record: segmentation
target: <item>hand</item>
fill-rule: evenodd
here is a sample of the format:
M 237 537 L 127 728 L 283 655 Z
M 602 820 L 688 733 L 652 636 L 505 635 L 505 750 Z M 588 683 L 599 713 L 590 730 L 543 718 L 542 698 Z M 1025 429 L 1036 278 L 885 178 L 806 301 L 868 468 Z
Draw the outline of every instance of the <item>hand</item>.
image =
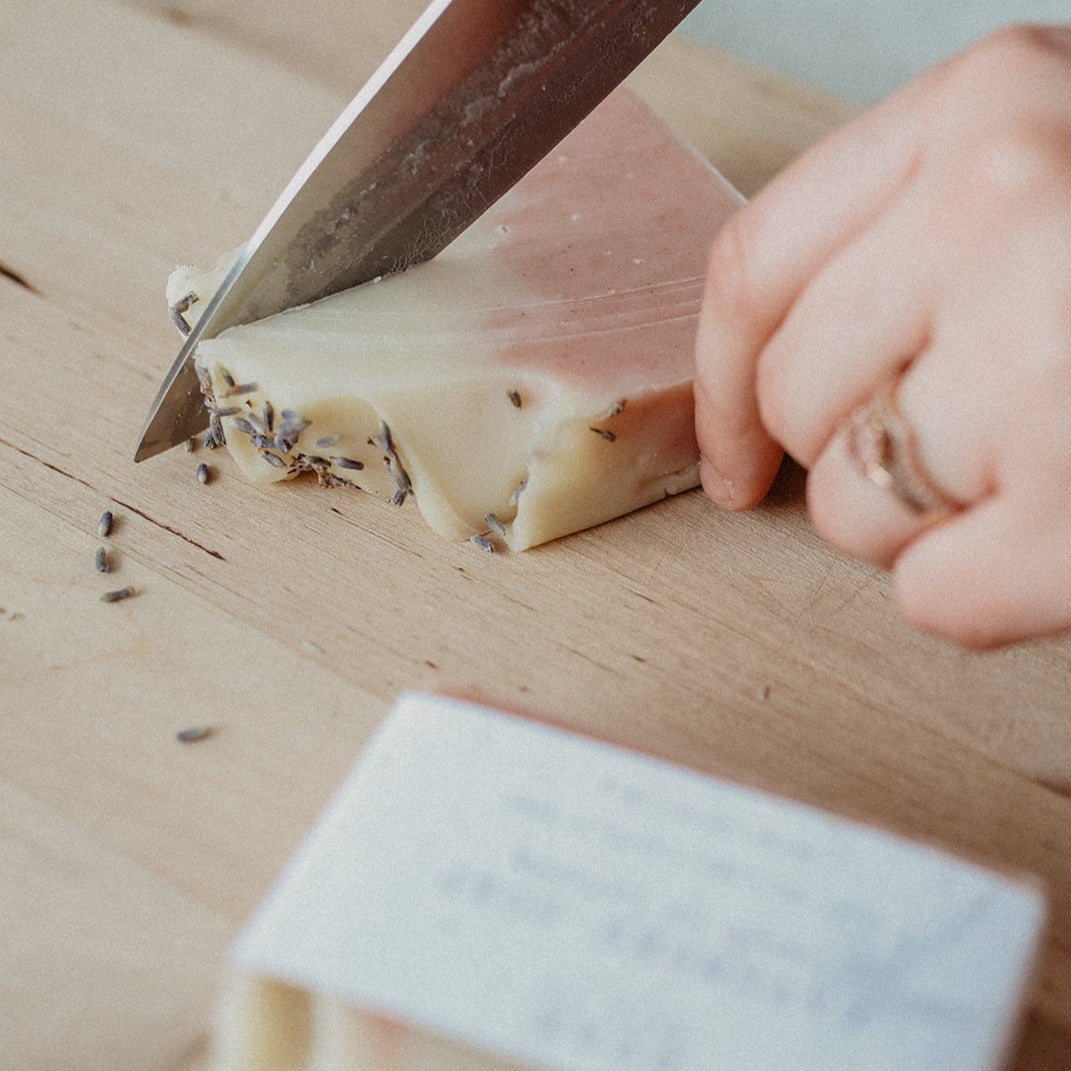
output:
M 800 157 L 723 227 L 713 247 L 697 345 L 696 416 L 704 489 L 717 503 L 740 510 L 755 505 L 769 488 L 784 449 L 809 470 L 807 500 L 820 534 L 850 554 L 891 569 L 901 611 L 917 627 L 970 647 L 987 647 L 1071 628 L 1071 28 L 1004 29 L 922 76 Z M 874 461 L 873 421 L 850 420 L 888 385 L 910 439 L 893 437 L 931 492 L 952 511 L 910 508 L 889 486 L 878 486 L 888 467 Z

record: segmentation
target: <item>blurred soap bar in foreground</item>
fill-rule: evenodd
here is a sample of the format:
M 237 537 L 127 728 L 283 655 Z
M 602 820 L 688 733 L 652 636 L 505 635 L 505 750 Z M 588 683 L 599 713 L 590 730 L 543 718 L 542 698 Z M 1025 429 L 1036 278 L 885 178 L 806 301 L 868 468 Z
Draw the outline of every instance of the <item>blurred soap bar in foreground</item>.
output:
M 682 1071 L 865 1068 L 869 1071 L 994 1071 L 1008 1056 L 1031 980 L 1046 910 L 1036 888 L 888 834 L 538 722 L 454 699 L 414 693 L 402 697 L 238 941 L 222 1006 L 215 1071 L 503 1071 Z

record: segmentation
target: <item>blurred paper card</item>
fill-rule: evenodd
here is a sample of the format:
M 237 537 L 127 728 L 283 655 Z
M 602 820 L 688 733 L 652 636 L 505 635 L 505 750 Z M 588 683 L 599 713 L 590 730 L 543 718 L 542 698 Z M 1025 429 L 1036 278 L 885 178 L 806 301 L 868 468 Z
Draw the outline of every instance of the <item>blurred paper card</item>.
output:
M 1005 1059 L 1030 982 L 1046 908 L 1036 889 L 899 838 L 554 727 L 453 699 L 412 693 L 402 697 L 238 943 L 235 968 L 247 976 L 275 979 L 374 1015 L 545 1071 L 682 1071 L 861 1068 L 871 1071 L 993 1071 Z

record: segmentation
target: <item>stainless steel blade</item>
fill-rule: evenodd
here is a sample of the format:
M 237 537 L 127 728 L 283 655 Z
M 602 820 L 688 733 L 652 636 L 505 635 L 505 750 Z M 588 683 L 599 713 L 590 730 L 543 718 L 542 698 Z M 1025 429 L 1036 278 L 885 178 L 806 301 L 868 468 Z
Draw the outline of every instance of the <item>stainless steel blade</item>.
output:
M 191 437 L 208 424 L 192 359 L 198 343 L 227 329 L 406 268 L 434 256 L 517 181 L 604 98 L 695 7 L 699 0 L 434 0 L 317 145 L 253 235 L 243 253 L 187 337 L 150 410 L 134 460 L 141 461 Z

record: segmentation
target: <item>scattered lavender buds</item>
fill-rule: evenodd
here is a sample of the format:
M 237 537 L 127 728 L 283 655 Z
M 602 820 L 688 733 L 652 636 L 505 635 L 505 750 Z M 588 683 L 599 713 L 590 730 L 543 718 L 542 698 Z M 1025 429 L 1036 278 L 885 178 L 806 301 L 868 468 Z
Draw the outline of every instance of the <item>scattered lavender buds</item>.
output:
M 259 390 L 258 384 L 254 382 L 240 383 L 229 384 L 225 393 L 228 398 L 254 393 Z
M 210 726 L 196 726 L 181 730 L 176 733 L 176 738 L 179 742 L 186 743 L 191 743 L 203 740 L 213 735 L 215 730 Z
M 396 453 L 391 432 L 387 424 L 381 420 L 378 435 L 373 439 L 369 440 L 371 444 L 380 446 L 384 452 L 384 461 L 396 485 L 396 489 L 390 500 L 393 505 L 401 506 L 412 491 L 412 485 L 408 474 L 402 465 Z
M 195 302 L 199 300 L 198 295 L 191 291 L 178 300 L 169 310 L 170 315 L 174 324 L 183 335 L 189 335 L 191 326 L 184 315 Z
M 128 586 L 106 592 L 99 598 L 103 602 L 116 602 L 121 601 L 133 596 L 135 593 L 135 588 Z
M 196 480 L 202 485 L 208 483 L 210 476 L 210 471 L 208 467 L 204 462 L 198 465 L 196 472 Z
M 108 536 L 111 530 L 113 522 L 113 515 L 111 511 L 105 511 L 101 516 L 99 521 L 97 530 L 99 536 L 103 538 Z
M 389 454 L 394 452 L 393 438 L 388 425 L 384 421 L 380 421 L 378 435 L 374 441 L 378 442 L 387 453 Z
M 482 535 L 477 534 L 470 537 L 470 542 L 476 547 L 482 551 L 489 553 L 493 553 L 495 548 L 491 540 Z
M 206 399 L 205 405 L 217 419 L 228 416 L 233 416 L 242 411 L 241 407 L 237 406 L 230 406 L 218 407 L 213 405 Z
M 509 399 L 515 408 L 521 409 L 523 404 L 521 396 L 517 390 L 511 387 L 507 392 Z
M 95 556 L 95 567 L 97 572 L 106 573 L 110 572 L 110 565 L 106 548 L 102 546 L 97 548 Z

